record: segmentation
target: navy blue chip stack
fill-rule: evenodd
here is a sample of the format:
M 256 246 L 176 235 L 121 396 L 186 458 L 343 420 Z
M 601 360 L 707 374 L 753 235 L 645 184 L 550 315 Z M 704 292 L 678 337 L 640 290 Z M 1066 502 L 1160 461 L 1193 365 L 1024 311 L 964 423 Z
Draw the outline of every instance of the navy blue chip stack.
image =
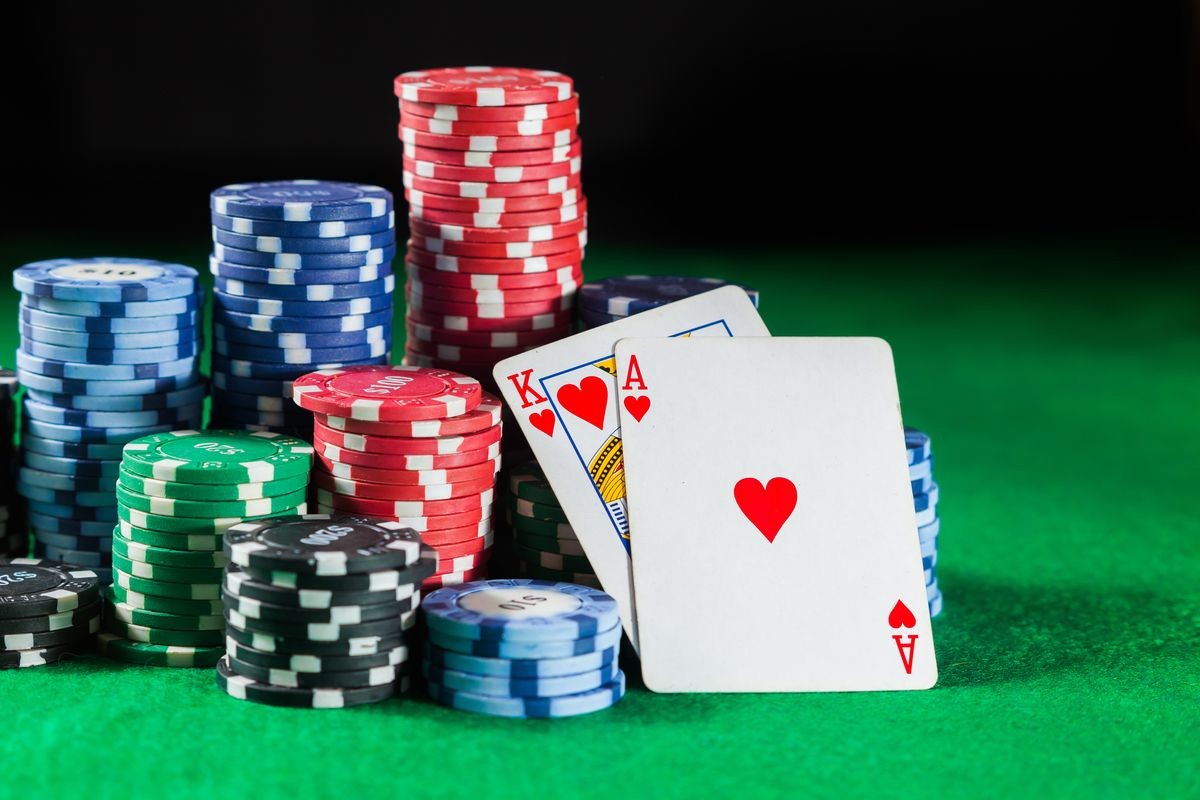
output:
M 205 391 L 199 371 L 203 293 L 198 292 L 197 273 L 190 267 L 140 259 L 97 258 L 43 261 L 22 266 L 13 273 L 14 286 L 22 293 L 17 374 L 26 391 L 23 404 L 22 462 L 15 488 L 28 502 L 28 519 L 38 556 L 97 569 L 105 578 L 111 563 L 111 535 L 117 518 L 114 492 L 123 444 L 143 435 L 201 426 Z
M 942 612 L 943 598 L 938 585 L 936 570 L 938 537 L 940 530 L 940 520 L 937 514 L 937 506 L 939 498 L 939 486 L 933 479 L 933 460 L 929 435 L 912 428 L 905 428 L 909 473 L 914 500 L 922 558 L 927 588 L 927 597 L 931 617 L 937 617 Z
M 16 374 L 10 370 L 0 369 L 0 469 L 5 479 L 0 489 L 0 558 L 7 556 L 23 557 L 28 554 L 29 545 L 26 524 L 20 497 L 13 492 L 13 478 L 17 467 L 14 443 L 15 411 L 15 395 L 19 386 Z
M 618 702 L 625 692 L 625 676 L 618 664 L 621 628 L 615 599 L 600 590 L 569 583 L 526 579 L 492 579 L 439 589 L 428 596 L 423 604 L 428 635 L 423 671 L 429 695 L 440 704 L 460 710 L 495 716 L 529 718 L 577 716 L 609 708 Z
M 297 180 L 224 186 L 212 193 L 210 205 L 214 248 L 209 267 L 214 276 L 213 426 L 280 433 L 312 439 L 312 416 L 291 403 L 291 380 L 320 368 L 388 363 L 391 349 L 394 279 L 391 263 L 396 251 L 392 194 L 378 186 Z
M 530 461 L 507 471 L 508 495 L 508 522 L 512 530 L 515 555 L 519 559 L 523 576 L 537 579 L 570 582 L 600 589 L 600 582 L 549 483 L 537 463 Z
M 582 328 L 589 329 L 679 300 L 729 285 L 731 282 L 722 279 L 664 275 L 628 275 L 612 277 L 584 284 L 579 291 L 579 316 Z M 745 288 L 756 309 L 759 304 L 759 294 L 757 290 Z

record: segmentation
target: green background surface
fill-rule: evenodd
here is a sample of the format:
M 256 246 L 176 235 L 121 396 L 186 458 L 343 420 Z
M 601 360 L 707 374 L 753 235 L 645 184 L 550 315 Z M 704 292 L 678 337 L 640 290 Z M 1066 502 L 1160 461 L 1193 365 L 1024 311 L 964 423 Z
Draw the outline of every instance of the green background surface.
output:
M 907 422 L 932 433 L 942 500 L 939 575 L 947 607 L 935 626 L 941 681 L 928 692 L 825 695 L 655 695 L 635 684 L 617 708 L 589 717 L 556 721 L 504 721 L 443 709 L 418 696 L 341 712 L 278 709 L 232 700 L 215 688 L 211 671 L 136 667 L 94 658 L 58 666 L 0 673 L 2 797 L 330 798 L 461 797 L 819 797 L 1198 796 L 1200 729 L 1200 521 L 1196 500 L 1200 461 L 1200 318 L 1194 285 L 1178 277 L 1197 254 L 1190 249 L 1126 241 L 1071 246 L 919 247 L 750 253 L 589 248 L 587 275 L 673 272 L 734 278 L 761 288 L 763 315 L 775 335 L 879 335 L 892 342 Z M 123 248 L 97 243 L 46 240 L 2 245 L 5 262 L 108 252 L 205 264 L 204 241 Z M 0 353 L 16 347 L 15 293 L 0 294 L 9 322 L 0 333 Z M 713 587 L 713 604 L 750 587 L 732 572 L 727 586 Z

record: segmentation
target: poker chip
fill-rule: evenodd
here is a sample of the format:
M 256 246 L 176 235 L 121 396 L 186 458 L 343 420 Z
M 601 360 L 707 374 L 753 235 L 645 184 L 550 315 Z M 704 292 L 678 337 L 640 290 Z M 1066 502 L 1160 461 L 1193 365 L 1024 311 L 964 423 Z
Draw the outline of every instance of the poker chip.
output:
M 389 517 L 411 526 L 420 531 L 456 527 L 481 521 L 490 516 L 492 501 L 492 490 L 465 497 L 433 501 L 411 500 L 381 500 L 343 495 L 318 488 L 316 492 L 316 504 L 355 514 Z
M 258 183 L 227 185 L 212 192 L 210 199 L 212 212 L 226 216 L 292 222 L 320 222 L 334 220 L 355 220 L 383 217 L 392 211 L 392 200 L 390 192 L 378 186 L 308 180 L 293 180 Z
M 602 670 L 616 663 L 619 648 L 615 647 L 563 658 L 521 659 L 495 658 L 469 655 L 452 651 L 430 644 L 425 649 L 425 660 L 431 668 L 459 672 L 481 677 L 520 681 L 535 681 L 540 679 L 561 677 Z
M 239 250 L 246 250 L 264 253 L 295 253 L 303 255 L 321 253 L 352 253 L 383 249 L 392 245 L 395 241 L 394 230 L 385 230 L 374 233 L 339 237 L 291 237 L 247 235 L 229 231 L 213 226 L 211 230 L 213 241 L 221 245 Z
M 577 159 L 567 162 L 540 166 L 497 168 L 458 167 L 420 162 L 405 157 L 401 162 L 404 172 L 403 185 L 407 189 L 453 198 L 500 198 L 558 194 L 581 186 L 581 161 Z
M 75 332 L 102 336 L 135 335 L 147 333 L 170 333 L 177 330 L 197 327 L 202 321 L 202 315 L 195 309 L 172 315 L 145 317 L 112 317 L 80 316 L 73 314 L 57 313 L 32 307 L 22 301 L 20 305 L 20 319 L 22 324 L 35 325 L 45 329 Z
M 569 99 L 545 103 L 510 106 L 481 106 L 427 103 L 404 99 L 400 99 L 400 109 L 403 114 L 437 119 L 490 122 L 495 121 L 509 121 L 532 120 L 575 114 L 578 108 L 578 95 L 572 95 Z
M 232 660 L 251 666 L 297 674 L 294 676 L 284 676 L 290 685 L 298 685 L 300 675 L 316 675 L 373 669 L 381 667 L 396 667 L 407 663 L 409 659 L 409 648 L 403 645 L 376 654 L 341 656 L 296 655 L 281 653 L 262 652 L 246 646 L 231 637 L 227 637 L 225 647 Z
M 197 383 L 191 386 L 174 391 L 146 394 L 112 395 L 63 394 L 47 393 L 32 389 L 26 389 L 26 399 L 42 405 L 74 410 L 115 412 L 144 411 L 159 409 L 177 409 L 195 406 L 203 402 L 207 389 L 204 383 Z
M 511 703 L 516 698 L 553 698 L 593 691 L 616 679 L 620 670 L 616 664 L 611 662 L 596 669 L 564 676 L 521 679 L 481 675 L 438 667 L 426 663 L 422 671 L 426 680 L 452 692 L 463 692 L 497 698 L 505 698 L 503 702 Z
M 248 522 L 233 526 L 225 532 L 225 551 L 232 563 L 245 568 L 286 571 L 327 576 L 344 575 L 410 566 L 421 556 L 420 538 L 415 532 L 393 522 L 348 516 L 305 515 L 294 519 Z
M 210 257 L 209 268 L 212 275 L 219 277 L 252 283 L 295 287 L 314 284 L 337 284 L 379 280 L 391 274 L 391 263 L 366 265 L 357 267 L 326 269 L 278 269 L 220 262 Z
M 130 607 L 135 608 L 174 614 L 204 616 L 221 615 L 222 605 L 218 599 L 189 599 L 158 596 L 132 591 L 115 582 L 107 590 L 114 600 Z
M 138 543 L 119 535 L 114 535 L 112 542 L 113 557 L 120 556 L 133 562 L 174 567 L 223 569 L 228 563 L 228 557 L 222 552 L 194 552 L 154 547 Z M 114 533 L 120 530 L 119 526 Z
M 430 629 L 455 637 L 505 641 L 535 641 L 573 639 L 592 637 L 619 624 L 616 601 L 602 592 L 570 584 L 557 584 L 539 581 L 494 579 L 438 590 L 425 600 L 426 621 Z
M 587 572 L 571 572 L 543 567 L 539 564 L 528 561 L 522 561 L 520 565 L 520 575 L 527 577 L 547 581 L 576 583 L 585 586 L 600 589 L 601 585 L 597 577 Z
M 328 300 L 343 300 L 387 294 L 393 292 L 395 281 L 394 276 L 390 274 L 376 280 L 327 284 L 308 284 L 291 286 L 280 284 L 257 283 L 218 276 L 213 279 L 215 288 L 229 295 L 243 297 L 312 302 L 324 302 Z
M 437 164 L 491 168 L 543 165 L 570 161 L 581 154 L 581 141 L 577 139 L 570 144 L 541 149 L 511 151 L 482 151 L 458 149 L 444 149 L 412 144 L 406 145 L 405 152 L 412 160 Z
M 306 476 L 298 475 L 269 482 L 226 484 L 196 484 L 159 480 L 138 475 L 126 469 L 118 469 L 117 474 L 120 484 L 128 490 L 156 498 L 169 498 L 204 502 L 215 501 L 247 501 L 290 494 L 304 489 L 307 484 Z
M 122 334 L 100 333 L 84 333 L 47 327 L 22 321 L 20 332 L 23 338 L 40 344 L 70 347 L 81 347 L 86 350 L 101 352 L 107 350 L 134 348 L 142 349 L 167 346 L 180 346 L 196 340 L 197 332 L 193 326 L 182 327 L 172 331 L 160 331 L 145 333 L 126 333 Z
M 499 425 L 481 431 L 455 436 L 432 438 L 421 438 L 346 432 L 327 427 L 319 419 L 314 422 L 314 436 L 317 441 L 334 445 L 340 448 L 364 452 L 375 452 L 398 455 L 443 455 L 476 450 L 489 447 L 501 440 L 501 429 Z
M 67 643 L 67 644 L 20 650 L 0 651 L 0 669 L 24 668 L 54 664 L 85 653 L 91 645 L 86 643 Z
M 356 362 L 385 356 L 390 349 L 390 342 L 384 341 L 372 342 L 364 345 L 314 349 L 292 349 L 259 347 L 235 343 L 228 343 L 218 338 L 214 343 L 214 350 L 218 355 L 226 357 L 229 364 L 262 362 L 281 365 L 305 365 L 346 362 Z
M 572 80 L 567 76 L 554 71 L 504 67 L 474 66 L 405 72 L 395 77 L 394 86 L 396 96 L 404 101 L 463 106 L 498 107 L 569 101 L 572 97 Z
M 498 137 L 502 138 L 521 137 L 537 141 L 541 137 L 561 131 L 574 131 L 578 125 L 578 113 L 533 119 L 511 120 L 451 120 L 422 115 L 405 113 L 405 105 L 401 104 L 403 130 L 456 137 Z M 468 149 L 485 149 L 473 147 Z
M 219 688 L 234 698 L 274 706 L 308 708 L 343 708 L 383 701 L 408 690 L 408 677 L 402 677 L 382 685 L 353 688 L 334 687 L 300 688 L 260 682 L 236 673 L 230 663 L 230 659 L 226 656 L 217 662 L 216 681 Z
M 93 571 L 38 559 L 16 558 L 0 562 L 0 620 L 27 618 L 45 618 L 75 611 L 93 605 L 99 598 L 99 579 Z
M 530 316 L 498 317 L 485 318 L 472 315 L 415 310 L 410 307 L 407 312 L 406 320 L 433 328 L 480 333 L 513 332 L 529 332 L 563 328 L 570 324 L 573 315 L 568 311 L 535 314 Z
M 195 295 L 159 301 L 127 302 L 70 301 L 34 295 L 25 294 L 21 301 L 24 308 L 35 309 L 60 315 L 72 315 L 81 317 L 100 318 L 120 317 L 133 318 L 173 316 L 196 311 L 202 304 L 202 297 Z
M 496 716 L 520 718 L 553 718 L 583 715 L 609 708 L 617 703 L 625 694 L 625 674 L 618 670 L 614 679 L 596 689 L 575 694 L 547 697 L 500 697 L 456 690 L 441 686 L 431 678 L 427 683 L 427 690 L 431 698 L 443 705 L 460 710 Z
M 714 278 L 698 278 L 683 276 L 667 276 L 630 275 L 610 278 L 585 284 L 580 289 L 579 300 L 582 307 L 594 312 L 605 313 L 621 317 L 658 307 L 662 305 L 729 285 L 727 281 Z M 758 292 L 747 288 L 747 293 L 757 307 L 758 301 Z
M 462 467 L 446 469 L 408 470 L 381 469 L 320 459 L 314 471 L 314 476 L 318 471 L 329 475 L 336 479 L 345 479 L 375 483 L 389 483 L 395 486 L 436 486 L 494 478 L 500 467 L 500 458 Z
M 13 284 L 18 291 L 29 296 L 54 298 L 60 300 L 111 303 L 123 303 L 165 300 L 195 295 L 196 271 L 189 267 L 143 259 L 115 258 L 93 258 L 89 259 L 56 259 L 26 264 L 13 271 Z
M 327 317 L 291 317 L 238 312 L 220 308 L 214 308 L 214 322 L 219 323 L 229 328 L 239 328 L 250 331 L 285 333 L 293 332 L 310 334 L 360 331 L 389 324 L 391 319 L 391 309 L 362 314 Z
M 434 225 L 451 225 L 487 229 L 526 228 L 562 224 L 585 217 L 587 209 L 586 199 L 581 197 L 576 203 L 539 211 L 469 212 L 451 211 L 423 206 L 419 206 L 417 211 L 423 219 Z
M 223 310 L 261 316 L 306 317 L 359 316 L 374 314 L 391 306 L 391 294 L 340 300 L 316 301 L 242 297 L 214 289 L 214 300 Z
M 493 214 L 501 216 L 549 211 L 578 205 L 582 198 L 576 189 L 569 189 L 551 194 L 516 197 L 490 197 L 478 198 L 450 197 L 421 191 L 415 188 L 406 191 L 404 195 L 409 204 L 411 213 L 422 213 L 426 209 L 438 212 L 447 211 L 459 214 Z
M 478 381 L 452 372 L 410 367 L 354 367 L 340 370 L 324 370 L 301 377 L 293 383 L 294 399 L 298 405 L 311 411 L 353 419 L 388 421 L 407 421 L 423 419 L 441 419 L 465 414 L 478 406 L 482 398 Z
M 100 633 L 96 638 L 98 651 L 110 659 L 141 665 L 172 667 L 213 667 L 224 654 L 224 649 L 220 647 L 188 647 L 163 645 L 132 641 L 109 633 Z
M 482 292 L 500 292 L 507 293 L 515 291 L 541 290 L 545 291 L 557 287 L 562 291 L 578 287 L 582 278 L 582 271 L 577 262 L 543 272 L 510 274 L 467 273 L 422 266 L 411 261 L 405 264 L 408 280 L 427 285 Z
M 409 227 L 412 235 L 423 237 L 428 240 L 448 241 L 476 245 L 534 244 L 542 242 L 566 239 L 578 246 L 579 237 L 587 227 L 587 220 L 582 214 L 569 219 L 537 225 L 525 225 L 511 228 L 475 226 L 444 222 L 435 222 L 424 217 L 410 216 Z M 427 248 L 437 252 L 437 248 Z
M 0 635 L 0 653 L 9 653 L 5 658 L 21 661 L 31 657 L 36 660 L 38 656 L 29 654 L 29 651 L 67 646 L 82 648 L 90 647 L 90 640 L 100 629 L 100 616 L 93 616 L 81 624 L 48 632 L 18 633 Z M 94 604 L 92 608 L 98 608 L 100 604 Z
M 395 228 L 395 213 L 391 211 L 384 215 L 350 220 L 292 221 L 232 216 L 215 212 L 211 212 L 211 223 L 214 228 L 244 235 L 289 238 L 341 238 L 378 233 Z
M 449 302 L 468 308 L 474 307 L 477 313 L 489 308 L 506 309 L 510 310 L 525 308 L 529 304 L 544 303 L 553 310 L 569 304 L 578 284 L 571 283 L 521 289 L 480 289 L 456 287 L 423 282 L 417 278 L 410 278 L 406 287 L 412 297 L 420 297 L 423 304 L 427 301 Z
M 537 275 L 548 272 L 554 272 L 565 267 L 575 271 L 582 259 L 582 251 L 577 249 L 546 256 L 533 256 L 526 258 L 474 258 L 432 253 L 410 246 L 407 263 L 438 272 L 464 273 L 471 275 L 493 275 L 498 276 L 521 275 Z
M 245 433 L 233 431 L 198 431 L 188 430 L 148 436 L 125 445 L 123 466 L 132 473 L 159 480 L 207 484 L 253 483 L 274 481 L 307 474 L 311 461 L 312 447 L 303 441 L 270 433 Z

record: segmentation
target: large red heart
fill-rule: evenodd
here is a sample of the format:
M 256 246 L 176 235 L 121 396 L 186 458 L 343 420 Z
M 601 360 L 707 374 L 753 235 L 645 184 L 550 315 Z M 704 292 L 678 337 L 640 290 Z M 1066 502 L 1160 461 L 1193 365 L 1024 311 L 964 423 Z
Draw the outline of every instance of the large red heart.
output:
M 748 477 L 740 480 L 734 486 L 734 496 L 737 504 L 745 516 L 762 534 L 769 542 L 773 542 L 781 528 L 793 512 L 797 502 L 797 490 L 793 482 L 783 477 L 770 478 L 765 487 L 757 478 Z
M 916 619 L 912 612 L 902 601 L 898 600 L 888 617 L 888 623 L 893 629 L 915 627 L 916 623 Z
M 548 436 L 552 437 L 555 424 L 555 417 L 553 411 L 548 408 L 540 412 L 530 414 L 529 419 L 531 425 Z
M 623 403 L 624 407 L 633 417 L 635 421 L 640 422 L 650 407 L 651 401 L 649 396 L 644 395 L 636 397 L 628 396 L 624 398 Z
M 604 379 L 596 376 L 590 376 L 583 379 L 578 386 L 568 384 L 559 388 L 556 395 L 558 402 L 571 413 L 603 431 L 608 404 L 608 387 Z

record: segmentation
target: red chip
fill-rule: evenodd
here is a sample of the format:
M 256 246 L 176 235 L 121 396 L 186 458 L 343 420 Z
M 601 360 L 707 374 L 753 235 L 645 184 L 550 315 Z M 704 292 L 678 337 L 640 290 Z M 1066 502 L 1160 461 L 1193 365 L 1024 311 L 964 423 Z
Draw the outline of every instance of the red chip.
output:
M 441 164 L 490 168 L 539 165 L 570 161 L 581 154 L 582 146 L 578 139 L 568 145 L 544 149 L 495 152 L 484 152 L 465 150 L 458 150 L 406 145 L 405 154 L 413 160 Z
M 500 424 L 502 401 L 484 392 L 480 405 L 468 413 L 450 419 L 387 422 L 356 420 L 343 417 L 321 414 L 314 414 L 315 419 L 329 428 L 341 432 L 417 438 L 435 438 L 449 436 L 458 436 L 482 431 Z
M 476 495 L 494 486 L 494 476 L 468 483 L 448 484 L 438 486 L 408 485 L 395 485 L 388 483 L 376 483 L 337 478 L 320 469 L 315 469 L 312 473 L 312 484 L 331 493 L 354 497 L 388 500 L 407 500 L 416 501 L 446 499 Z
M 420 218 L 413 218 L 410 222 L 410 228 L 413 235 L 455 242 L 478 244 L 541 243 L 552 239 L 559 240 L 569 237 L 574 237 L 586 229 L 586 219 L 581 218 L 558 224 L 508 229 L 482 228 L 450 224 L 440 224 Z M 437 248 L 425 248 L 437 253 Z M 559 250 L 546 252 L 562 252 Z
M 548 300 L 532 301 L 517 303 L 477 303 L 448 301 L 425 295 L 409 286 L 406 290 L 406 296 L 409 309 L 415 312 L 429 312 L 433 313 L 477 317 L 489 320 L 504 320 L 514 317 L 524 317 L 563 312 L 569 312 L 574 306 L 574 294 Z
M 301 407 L 314 412 L 360 420 L 403 421 L 450 418 L 468 413 L 481 403 L 482 390 L 477 380 L 447 371 L 380 365 L 321 370 L 303 375 L 293 382 L 293 399 Z
M 409 308 L 407 312 L 407 318 L 415 323 L 458 331 L 508 331 L 512 332 L 527 331 L 540 331 L 567 326 L 572 322 L 572 316 L 569 311 L 533 316 L 517 316 L 502 318 L 481 318 L 473 314 L 469 316 L 421 311 Z
M 500 467 L 499 459 L 456 468 L 421 470 L 393 469 L 379 469 L 331 461 L 320 457 L 314 466 L 314 470 L 321 470 L 338 478 L 344 478 L 358 481 L 379 482 L 408 486 L 445 485 L 482 480 L 493 480 Z
M 516 197 L 462 197 L 433 194 L 412 189 L 405 192 L 404 196 L 410 206 L 410 214 L 423 217 L 425 208 L 469 214 L 484 213 L 496 213 L 503 214 L 545 211 L 577 204 L 582 197 L 576 189 L 569 189 L 561 193 Z
M 483 196 L 510 196 L 547 193 L 540 190 L 552 180 L 563 180 L 578 177 L 581 170 L 581 158 L 577 156 L 566 161 L 540 165 L 496 167 L 459 166 L 420 161 L 404 156 L 402 160 L 404 186 L 410 188 L 422 188 L 428 192 L 436 189 L 416 185 L 417 180 L 433 181 L 437 184 L 453 184 L 436 191 L 442 194 L 461 194 L 465 186 L 486 187 L 487 193 Z M 508 187 L 515 187 L 510 195 L 501 191 Z
M 321 443 L 315 446 L 315 454 L 324 462 L 337 462 L 358 466 L 365 466 L 377 469 L 391 469 L 420 471 L 454 469 L 494 461 L 499 457 L 500 448 L 498 443 L 483 449 L 446 455 L 390 455 L 375 453 L 365 453 L 344 449 L 328 443 Z
M 441 119 L 405 113 L 402 105 L 401 110 L 401 128 L 424 133 L 454 136 L 474 136 L 513 137 L 540 136 L 578 127 L 578 112 L 559 116 L 540 119 L 505 121 L 474 121 Z
M 499 424 L 483 431 L 463 435 L 434 438 L 416 438 L 342 432 L 328 427 L 314 419 L 314 437 L 322 443 L 329 443 L 341 448 L 360 452 L 399 455 L 445 455 L 482 449 L 500 441 L 502 428 Z
M 413 210 L 413 218 L 439 225 L 453 225 L 485 229 L 504 228 L 529 228 L 541 226 L 552 226 L 567 223 L 585 218 L 587 207 L 586 198 L 581 197 L 575 204 L 547 210 L 523 212 L 476 212 L 472 213 L 449 211 L 424 207 Z
M 580 267 L 583 257 L 583 250 L 576 250 L 545 256 L 533 256 L 526 258 L 475 258 L 432 253 L 410 246 L 407 257 L 409 262 L 429 269 L 472 274 L 537 274 L 555 270 L 565 267 Z
M 558 286 L 573 286 L 582 285 L 582 270 L 579 263 L 572 263 L 546 272 L 514 274 L 467 273 L 436 269 L 407 262 L 406 271 L 410 279 L 426 285 L 478 291 L 506 291 L 535 289 Z
M 548 103 L 529 104 L 518 106 L 484 107 L 436 103 L 424 103 L 400 99 L 399 107 L 402 114 L 455 121 L 475 121 L 486 122 L 534 120 L 575 114 L 579 107 L 579 98 L 576 94 L 565 100 Z
M 485 107 L 497 107 L 568 101 L 573 97 L 573 83 L 571 77 L 555 71 L 508 67 L 471 66 L 406 72 L 394 77 L 394 93 L 400 99 L 413 102 Z

